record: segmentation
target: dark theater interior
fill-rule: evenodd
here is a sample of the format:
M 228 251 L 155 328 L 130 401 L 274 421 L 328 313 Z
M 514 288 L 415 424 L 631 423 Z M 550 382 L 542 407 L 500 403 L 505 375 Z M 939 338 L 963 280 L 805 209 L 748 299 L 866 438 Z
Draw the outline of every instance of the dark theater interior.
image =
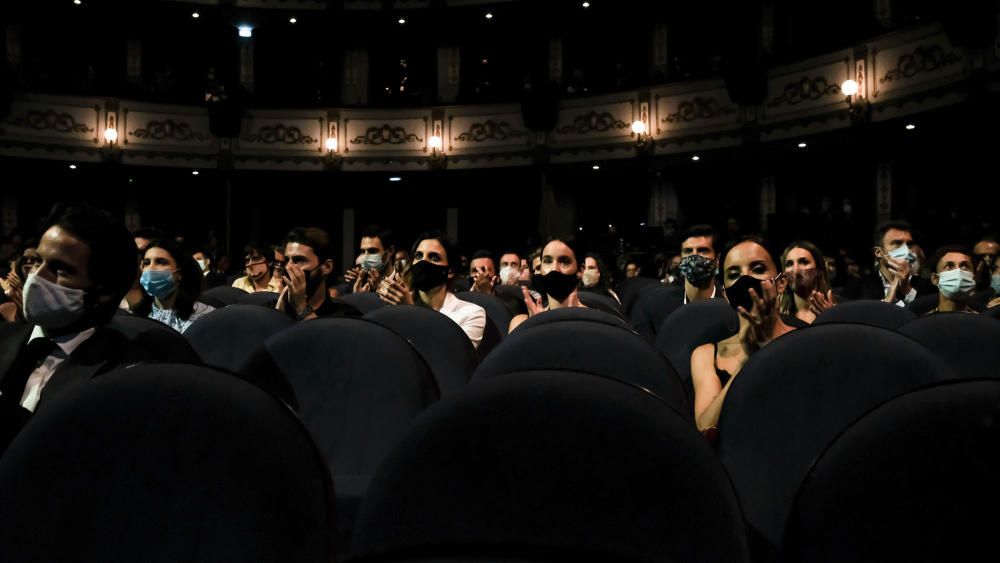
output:
M 947 562 L 992 559 L 1000 468 L 1000 6 L 998 0 L 658 0 L 3 0 L 0 11 L 0 563 L 563 563 L 589 561 L 677 563 Z

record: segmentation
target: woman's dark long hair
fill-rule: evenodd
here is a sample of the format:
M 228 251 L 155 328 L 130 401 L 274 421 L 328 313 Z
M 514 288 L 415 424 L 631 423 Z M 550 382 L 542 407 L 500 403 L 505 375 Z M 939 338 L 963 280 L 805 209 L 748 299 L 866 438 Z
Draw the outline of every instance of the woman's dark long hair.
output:
M 785 262 L 790 251 L 796 248 L 802 248 L 811 254 L 817 273 L 816 290 L 825 295 L 831 288 L 829 277 L 824 256 L 817 246 L 808 241 L 798 240 L 791 243 L 787 246 L 781 256 L 781 262 L 778 266 L 779 273 L 785 270 Z M 797 312 L 791 280 L 789 279 L 785 290 L 779 298 L 779 313 L 787 315 L 791 315 Z
M 198 265 L 189 252 L 185 251 L 180 245 L 169 239 L 164 239 L 157 241 L 151 242 L 146 249 L 157 248 L 165 250 L 176 263 L 179 270 L 180 278 L 173 308 L 179 318 L 186 320 L 190 318 L 197 298 L 200 294 L 202 285 L 202 273 Z M 148 316 L 152 308 L 153 298 L 143 300 L 133 313 L 140 316 Z
M 586 269 L 586 258 L 590 258 L 594 259 L 597 265 L 600 276 L 600 280 L 595 286 L 588 288 L 584 287 L 582 278 L 579 285 L 579 290 L 584 291 L 588 291 L 602 294 L 610 296 L 611 282 L 610 283 L 611 275 L 599 254 L 591 252 L 585 255 L 581 268 Z

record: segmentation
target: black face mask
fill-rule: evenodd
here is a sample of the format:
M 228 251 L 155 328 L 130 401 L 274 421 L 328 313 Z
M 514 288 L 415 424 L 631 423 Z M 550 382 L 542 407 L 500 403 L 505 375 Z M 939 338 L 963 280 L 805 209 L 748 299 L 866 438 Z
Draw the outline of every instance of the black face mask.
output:
M 413 264 L 410 269 L 410 273 L 412 277 L 412 284 L 414 288 L 420 291 L 427 291 L 447 283 L 449 266 L 437 265 L 426 260 L 422 260 Z
M 742 306 L 749 313 L 753 307 L 753 301 L 749 293 L 749 289 L 753 288 L 759 298 L 763 296 L 762 284 L 763 280 L 747 275 L 743 275 L 733 284 L 724 290 L 728 301 L 733 309 L 737 310 Z
M 565 274 L 556 270 L 553 270 L 544 276 L 539 276 L 543 278 L 543 287 L 546 294 L 557 301 L 561 301 L 565 299 L 577 288 L 579 281 L 578 277 L 574 274 Z

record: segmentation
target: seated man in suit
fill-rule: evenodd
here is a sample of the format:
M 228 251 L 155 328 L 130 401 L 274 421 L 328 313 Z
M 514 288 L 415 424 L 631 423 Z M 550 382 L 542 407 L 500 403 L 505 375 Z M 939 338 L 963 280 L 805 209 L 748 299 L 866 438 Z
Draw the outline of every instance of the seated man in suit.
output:
M 121 334 L 105 327 L 138 276 L 135 242 L 123 225 L 106 212 L 90 207 L 56 207 L 38 246 L 39 261 L 27 276 L 23 291 L 23 307 L 26 323 L 7 323 L 0 326 L 0 408 L 4 419 L 0 433 L 7 431 L 10 435 L 0 437 L 0 450 L 29 415 L 59 394 L 110 370 L 137 360 L 133 345 Z
M 858 278 L 848 289 L 847 294 L 850 299 L 879 299 L 902 307 L 911 303 L 920 296 L 936 293 L 936 288 L 928 281 L 913 275 L 912 266 L 916 259 L 910 250 L 914 244 L 911 225 L 904 221 L 889 221 L 878 226 L 874 238 L 874 256 L 877 261 L 877 272 L 869 278 Z
M 331 298 L 327 289 L 327 280 L 334 270 L 331 241 L 327 231 L 313 227 L 304 228 L 300 227 L 292 230 L 286 238 L 285 254 L 286 262 L 284 269 L 284 286 L 275 308 L 299 320 L 308 320 L 317 318 L 338 316 L 361 317 L 361 312 L 353 306 L 339 299 Z

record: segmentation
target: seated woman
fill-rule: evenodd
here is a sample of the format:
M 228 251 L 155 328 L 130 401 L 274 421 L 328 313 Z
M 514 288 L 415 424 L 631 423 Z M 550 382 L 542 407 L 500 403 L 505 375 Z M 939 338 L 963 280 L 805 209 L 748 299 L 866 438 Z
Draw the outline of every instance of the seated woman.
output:
M 34 240 L 25 241 L 25 248 L 13 257 L 10 264 L 10 271 L 5 279 L 0 280 L 0 284 L 8 300 L 0 305 L 0 320 L 8 322 L 18 322 L 24 320 L 22 307 L 23 293 L 23 287 L 28 275 L 35 265 L 42 262 L 37 252 L 38 241 Z
M 620 303 L 620 299 L 611 288 L 611 277 L 599 255 L 595 253 L 587 253 L 584 262 L 584 267 L 580 284 L 579 291 L 587 291 L 611 297 Z
M 544 311 L 568 307 L 585 307 L 578 299 L 577 289 L 582 275 L 582 269 L 577 257 L 581 255 L 575 248 L 575 240 L 571 237 L 551 237 L 542 248 L 540 267 L 540 272 L 532 277 L 532 289 L 547 297 L 547 302 L 543 305 L 542 299 L 531 294 L 527 288 L 521 288 L 528 313 L 513 317 L 509 326 L 510 333 L 529 317 Z
M 729 303 L 739 314 L 739 330 L 737 334 L 719 342 L 702 345 L 694 350 L 691 357 L 691 372 L 695 395 L 694 406 L 697 428 L 712 439 L 720 415 L 725 397 L 733 381 L 751 355 L 772 340 L 794 329 L 783 322 L 777 307 L 778 296 L 786 284 L 763 240 L 758 237 L 745 237 L 728 245 L 723 257 L 724 294 Z
M 438 231 L 430 231 L 418 237 L 411 253 L 413 263 L 402 275 L 396 269 L 382 280 L 376 292 L 383 300 L 393 305 L 408 304 L 429 308 L 448 316 L 461 327 L 476 349 L 480 345 L 486 324 L 486 313 L 482 307 L 459 299 L 451 290 L 458 266 L 457 253 L 444 234 Z
M 809 241 L 795 241 L 788 245 L 783 253 L 781 261 L 787 281 L 787 288 L 781 295 L 779 301 L 779 314 L 792 316 L 806 324 L 812 324 L 818 315 L 835 304 L 827 269 L 827 263 L 821 251 Z
M 282 289 L 280 273 L 276 275 L 272 268 L 276 252 L 272 246 L 258 242 L 249 244 L 244 248 L 244 259 L 246 275 L 237 279 L 232 283 L 233 287 L 250 293 L 268 291 L 266 292 L 280 293 Z
M 177 244 L 168 239 L 151 242 L 146 250 L 141 264 L 142 270 L 140 281 L 143 290 L 153 299 L 145 301 L 133 312 L 137 315 L 143 315 L 167 325 L 181 333 L 185 332 L 190 325 L 202 316 L 214 310 L 211 306 L 196 301 L 201 289 L 201 273 L 200 268 L 188 252 L 184 252 Z

